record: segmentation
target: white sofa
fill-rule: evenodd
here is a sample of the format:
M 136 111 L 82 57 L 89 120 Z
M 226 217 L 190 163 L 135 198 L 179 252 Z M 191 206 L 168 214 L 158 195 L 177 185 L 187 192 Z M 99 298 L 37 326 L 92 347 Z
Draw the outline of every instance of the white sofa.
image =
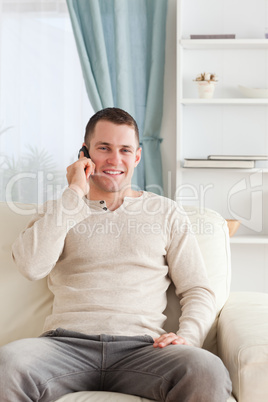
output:
M 209 210 L 200 211 L 193 207 L 186 207 L 198 239 L 206 264 L 211 285 L 217 295 L 218 316 L 205 342 L 204 347 L 220 356 L 228 369 L 230 373 L 233 385 L 233 396 L 227 401 L 250 402 L 268 402 L 268 294 L 260 293 L 233 293 L 229 295 L 231 276 L 229 239 L 227 226 L 225 220 L 216 212 Z M 0 245 L 1 274 L 0 289 L 0 345 L 20 338 L 37 336 L 42 333 L 42 328 L 45 317 L 50 312 L 52 303 L 52 296 L 47 287 L 46 279 L 36 282 L 31 282 L 27 280 L 18 273 L 11 256 L 11 245 L 19 233 L 26 225 L 35 209 L 34 205 L 12 204 L 0 203 L 1 232 Z M 133 396 L 103 392 L 79 392 L 66 395 L 60 398 L 57 402 L 144 402 L 149 400 Z M 178 325 L 178 319 L 180 312 L 179 305 L 172 287 L 170 287 L 168 298 L 166 330 L 176 332 Z

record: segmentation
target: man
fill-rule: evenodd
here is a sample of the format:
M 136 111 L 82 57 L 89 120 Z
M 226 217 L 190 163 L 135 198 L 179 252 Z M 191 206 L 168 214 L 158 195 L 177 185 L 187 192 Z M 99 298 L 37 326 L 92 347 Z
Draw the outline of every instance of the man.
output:
M 107 108 L 95 114 L 87 124 L 83 150 L 78 160 L 67 168 L 68 187 L 59 200 L 47 203 L 43 211 L 38 214 L 19 237 L 13 247 L 13 256 L 21 272 L 32 281 L 48 276 L 48 284 L 54 295 L 53 311 L 46 319 L 43 335 L 38 338 L 17 341 L 3 347 L 0 353 L 1 370 L 0 374 L 1 402 L 14 401 L 35 401 L 50 402 L 67 393 L 85 390 L 104 390 L 132 394 L 159 401 L 185 401 L 224 402 L 228 397 L 231 387 L 228 373 L 219 358 L 200 348 L 215 317 L 215 297 L 209 286 L 200 252 L 196 240 L 190 232 L 188 219 L 175 202 L 151 193 L 134 190 L 131 186 L 132 174 L 141 157 L 136 121 L 125 111 L 115 108 Z M 182 306 L 179 333 L 165 333 L 162 328 L 165 318 L 163 314 L 166 304 L 166 292 L 171 279 L 174 283 Z

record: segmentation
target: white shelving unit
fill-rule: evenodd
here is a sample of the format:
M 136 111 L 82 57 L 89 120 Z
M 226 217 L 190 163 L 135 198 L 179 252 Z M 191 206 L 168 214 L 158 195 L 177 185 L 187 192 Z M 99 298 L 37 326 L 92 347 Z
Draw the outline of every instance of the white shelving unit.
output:
M 245 155 L 250 154 L 268 154 L 268 98 L 245 98 L 239 93 L 238 85 L 245 83 L 250 87 L 268 87 L 268 39 L 263 39 L 265 26 L 268 26 L 268 3 L 255 4 L 254 13 L 257 6 L 266 8 L 256 11 L 256 33 L 254 29 L 254 14 L 244 20 L 252 23 L 248 26 L 240 26 L 243 22 L 239 16 L 243 6 L 243 15 L 253 13 L 253 2 L 249 0 L 241 0 L 235 3 L 231 2 L 233 16 L 238 15 L 234 27 L 228 18 L 230 14 L 224 9 L 229 6 L 227 1 L 203 0 L 204 18 L 200 15 L 201 9 L 196 10 L 197 3 L 193 0 L 179 0 L 177 4 L 177 164 L 177 189 L 181 187 L 185 204 L 189 193 L 189 203 L 204 205 L 217 211 L 227 218 L 234 218 L 227 207 L 227 196 L 236 186 L 241 189 L 237 193 L 238 200 L 235 204 L 236 211 L 241 206 L 242 214 L 245 218 L 237 234 L 230 239 L 234 261 L 233 269 L 235 273 L 237 261 L 244 259 L 248 252 L 252 254 L 244 262 L 250 261 L 256 252 L 256 261 L 260 260 L 263 265 L 259 268 L 264 280 L 255 283 L 248 281 L 244 286 L 235 281 L 234 290 L 258 290 L 268 292 L 268 214 L 265 210 L 265 206 L 268 201 L 268 164 L 254 169 L 235 169 L 183 168 L 184 158 L 204 158 L 211 154 Z M 214 99 L 199 99 L 193 80 L 197 75 L 204 71 L 216 73 L 219 77 Z M 252 213 L 251 206 L 258 191 L 262 193 L 262 211 L 258 208 L 262 216 L 261 229 L 256 230 L 247 214 Z M 238 32 L 237 39 L 189 39 L 189 34 L 235 33 Z M 259 184 L 250 188 L 255 174 L 260 176 Z M 210 21 L 206 15 L 208 9 L 214 10 L 216 17 L 214 24 L 211 10 Z M 264 18 L 266 22 L 260 34 L 260 23 Z M 256 84 L 256 76 L 260 77 L 261 84 Z M 252 269 L 248 264 L 245 271 Z M 206 192 L 200 189 L 209 188 Z M 244 196 L 242 190 L 246 187 Z M 200 199 L 202 194 L 206 199 Z M 237 265 L 237 272 L 241 269 Z

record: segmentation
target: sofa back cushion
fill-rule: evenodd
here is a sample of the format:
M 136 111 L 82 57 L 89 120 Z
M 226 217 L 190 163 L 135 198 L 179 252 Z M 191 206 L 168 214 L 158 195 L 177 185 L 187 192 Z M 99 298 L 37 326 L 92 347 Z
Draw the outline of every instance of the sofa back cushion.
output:
M 204 259 L 211 286 L 216 295 L 217 311 L 217 316 L 213 325 L 204 343 L 203 347 L 217 354 L 216 331 L 219 313 L 227 300 L 230 292 L 231 274 L 230 244 L 229 237 L 229 233 L 226 220 L 218 213 L 209 209 L 202 209 L 192 206 L 183 206 L 188 215 L 192 225 L 192 229 L 195 233 Z M 165 312 L 167 316 L 167 320 L 164 327 L 167 332 L 176 332 L 178 329 L 178 323 L 181 312 L 179 303 L 172 284 L 168 291 L 168 301 L 167 308 Z
M 11 246 L 18 235 L 26 226 L 35 210 L 35 206 L 17 203 L 9 205 L 0 202 L 0 215 L 1 219 L 0 234 L 0 272 L 1 276 L 0 287 L 0 345 L 21 338 L 38 336 L 42 333 L 45 317 L 50 314 L 52 305 L 52 295 L 48 289 L 46 279 L 35 282 L 30 282 L 21 275 L 16 268 L 11 255 Z M 196 234 L 205 262 L 211 285 L 216 295 L 218 312 L 220 311 L 228 297 L 230 288 L 230 254 L 228 230 L 225 220 L 216 212 L 208 209 L 200 211 L 197 207 L 184 207 L 192 223 L 192 228 Z M 178 322 L 180 314 L 180 306 L 172 285 L 168 292 L 168 305 L 166 310 L 167 320 L 165 326 L 165 330 L 176 332 L 178 328 Z M 216 353 L 216 320 L 205 343 L 204 347 Z
M 22 338 L 39 336 L 42 333 L 44 321 L 46 316 L 51 313 L 52 299 L 52 295 L 47 286 L 47 280 L 45 279 L 35 282 L 31 282 L 22 276 L 18 271 L 12 258 L 11 249 L 12 244 L 18 235 L 26 226 L 33 212 L 33 205 L 12 204 L 10 208 L 7 204 L 2 202 L 0 205 L 0 217 L 1 221 L 0 230 L 0 273 L 1 277 L 0 286 L 0 346 L 14 340 Z

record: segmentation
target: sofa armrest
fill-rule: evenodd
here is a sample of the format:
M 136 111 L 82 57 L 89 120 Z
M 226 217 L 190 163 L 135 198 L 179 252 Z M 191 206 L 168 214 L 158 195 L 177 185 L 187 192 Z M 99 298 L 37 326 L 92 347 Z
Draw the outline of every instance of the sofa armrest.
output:
M 263 293 L 245 292 L 232 293 L 221 312 L 218 323 L 217 335 L 218 351 L 220 357 L 229 371 L 233 385 L 233 394 L 239 402 L 250 402 L 254 401 L 263 402 L 268 402 L 268 317 L 268 294 Z

